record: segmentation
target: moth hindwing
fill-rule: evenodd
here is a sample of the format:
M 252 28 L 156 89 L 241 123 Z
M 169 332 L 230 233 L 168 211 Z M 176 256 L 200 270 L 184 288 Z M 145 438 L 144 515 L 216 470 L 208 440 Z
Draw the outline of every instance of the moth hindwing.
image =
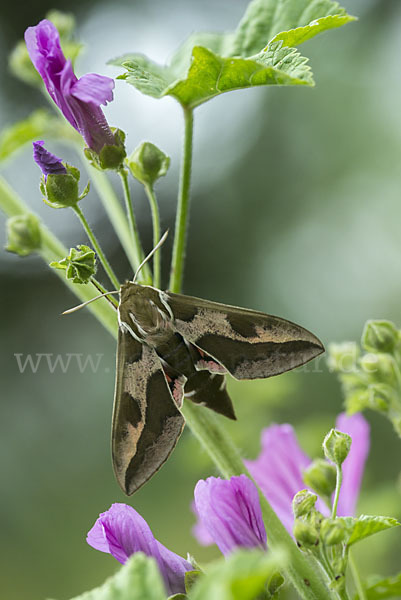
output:
M 229 373 L 236 379 L 265 378 L 282 373 L 306 363 L 324 351 L 323 345 L 312 333 L 289 321 L 263 313 L 182 295 L 164 292 L 151 287 L 128 282 L 121 287 L 119 309 L 119 329 L 117 357 L 115 399 L 113 412 L 112 443 L 113 464 L 118 482 L 125 493 L 132 494 L 152 476 L 168 458 L 183 430 L 184 422 L 180 409 L 184 396 L 196 403 L 204 405 L 230 418 L 235 419 L 234 410 L 225 386 L 225 374 Z

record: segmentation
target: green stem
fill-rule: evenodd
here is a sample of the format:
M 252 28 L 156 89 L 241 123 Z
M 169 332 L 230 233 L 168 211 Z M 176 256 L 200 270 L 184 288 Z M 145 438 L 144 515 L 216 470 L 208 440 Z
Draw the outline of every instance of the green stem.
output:
M 341 466 L 337 465 L 336 466 L 337 475 L 336 482 L 336 486 L 333 503 L 331 518 L 335 520 L 337 513 L 337 509 L 339 498 L 342 482 L 342 478 L 343 476 Z
M 0 176 L 0 209 L 9 217 L 25 214 L 33 214 L 30 209 L 9 185 L 4 178 Z M 53 261 L 57 262 L 63 259 L 69 252 L 54 235 L 41 222 L 40 226 L 41 236 L 41 247 L 39 253 L 43 260 L 48 264 Z M 116 312 L 105 298 L 99 300 L 89 305 L 88 308 L 111 334 L 116 338 L 118 325 Z M 82 302 L 89 300 L 98 295 L 98 291 L 88 284 L 82 285 L 72 283 L 72 281 L 66 279 L 64 271 L 53 269 L 52 271 L 56 274 L 77 298 Z
M 308 557 L 300 551 L 263 494 L 259 492 L 260 501 L 264 520 L 266 527 L 268 544 L 270 548 L 285 548 L 288 556 L 288 564 L 286 571 L 288 577 L 302 598 L 309 600 L 327 600 L 337 598 L 337 594 L 329 590 L 319 575 L 319 568 L 314 559 Z M 185 401 L 182 412 L 190 429 L 210 456 L 214 463 L 225 478 L 242 474 L 250 476 L 237 449 L 224 429 L 220 427 L 216 415 L 206 408 Z
M 138 265 L 142 262 L 144 255 L 140 240 L 135 216 L 132 201 L 128 179 L 128 173 L 126 169 L 121 169 L 119 172 L 122 182 L 127 214 L 131 235 L 131 242 L 138 261 Z M 152 284 L 152 279 L 148 264 L 145 264 L 141 271 L 141 275 L 139 278 L 143 283 Z
M 160 223 L 159 208 L 153 187 L 150 185 L 145 185 L 145 190 L 151 207 L 153 230 L 153 247 L 156 247 L 161 238 L 160 229 Z M 153 257 L 153 286 L 159 289 L 161 285 L 161 252 L 159 248 L 155 253 Z
M 125 252 L 134 273 L 141 262 L 131 242 L 131 235 L 124 211 L 105 173 L 101 172 L 90 164 L 86 159 L 84 164 L 91 181 L 94 185 L 109 219 Z M 81 157 L 82 146 L 79 144 L 80 155 Z
M 181 291 L 183 276 L 186 242 L 188 225 L 191 175 L 192 161 L 193 137 L 193 110 L 188 108 L 184 108 L 184 139 L 178 199 L 175 227 L 175 233 L 172 258 L 169 288 L 172 292 L 178 293 Z
M 113 285 L 117 291 L 120 289 L 120 284 L 110 264 L 102 250 L 98 241 L 91 229 L 78 204 L 72 207 L 80 220 L 87 235 L 95 250 L 104 269 Z
M 107 294 L 109 291 L 98 281 L 92 276 L 90 280 L 90 281 L 98 291 L 101 294 Z M 105 299 L 117 309 L 118 307 L 118 302 L 114 296 L 115 295 L 109 294 Z
M 353 557 L 352 552 L 348 552 L 348 561 L 356 589 L 360 600 L 367 600 L 367 596 L 360 577 L 358 569 Z

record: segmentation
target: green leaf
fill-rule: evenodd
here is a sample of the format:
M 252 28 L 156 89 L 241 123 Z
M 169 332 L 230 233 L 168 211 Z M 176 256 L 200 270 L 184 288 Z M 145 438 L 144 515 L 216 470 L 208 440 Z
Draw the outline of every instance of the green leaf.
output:
M 281 39 L 291 42 L 287 45 L 295 45 L 303 42 L 326 30 L 343 25 L 348 22 L 353 20 L 339 4 L 331 0 L 254 0 L 249 5 L 246 12 L 235 33 L 231 48 L 231 53 L 243 56 L 248 56 L 261 50 L 271 41 Z M 324 19 L 329 16 L 338 18 Z M 320 24 L 315 24 L 315 20 L 319 20 Z M 280 33 L 283 37 L 278 36 Z
M 349 546 L 366 538 L 374 534 L 400 525 L 400 524 L 396 519 L 382 516 L 376 516 L 362 515 L 358 518 L 348 517 L 339 517 L 339 520 L 344 523 L 349 532 L 348 535 L 347 545 Z
M 401 572 L 399 574 L 393 577 L 382 579 L 377 578 L 365 588 L 365 596 L 367 600 L 399 599 L 401 596 Z M 359 600 L 359 596 L 355 596 L 355 600 Z
M 91 591 L 85 593 L 72 600 L 165 600 L 166 596 L 164 589 L 164 585 L 155 560 L 146 556 L 141 553 L 137 553 L 129 559 L 127 563 L 112 577 L 106 580 L 103 585 Z
M 144 93 L 159 98 L 167 95 L 175 97 L 185 108 L 193 108 L 223 93 L 239 89 L 265 85 L 313 85 L 313 78 L 306 58 L 302 57 L 296 50 L 282 47 L 282 42 L 273 42 L 264 51 L 247 59 L 230 57 L 225 58 L 202 46 L 193 47 L 191 65 L 185 78 L 177 79 L 171 67 L 161 67 L 142 56 L 132 56 L 129 60 L 125 57 L 113 60 L 111 64 L 123 66 L 128 71 L 120 77 Z
M 45 137 L 62 138 L 66 138 L 72 140 L 77 139 L 77 135 L 70 125 L 65 121 L 55 116 L 47 110 L 42 109 L 38 109 L 31 114 L 28 118 L 18 122 L 3 130 L 0 136 L 0 162 L 12 156 L 15 152 L 19 150 L 26 144 Z
M 78 245 L 77 248 L 70 248 L 70 254 L 64 258 L 62 260 L 50 263 L 50 267 L 66 271 L 66 278 L 73 281 L 73 283 L 82 284 L 88 283 L 97 270 L 96 263 L 96 254 L 91 248 L 85 245 Z
M 285 563 L 285 556 L 282 552 L 268 553 L 255 550 L 241 550 L 231 555 L 226 561 L 222 560 L 218 561 L 211 566 L 205 576 L 201 577 L 191 590 L 191 600 L 254 600 L 265 588 L 267 582 Z

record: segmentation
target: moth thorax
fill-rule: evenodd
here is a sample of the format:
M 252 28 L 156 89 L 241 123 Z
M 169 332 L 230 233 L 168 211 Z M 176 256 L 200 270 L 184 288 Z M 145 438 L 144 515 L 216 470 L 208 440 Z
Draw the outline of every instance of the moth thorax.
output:
M 135 308 L 135 312 L 130 310 L 130 315 L 131 321 L 137 329 L 139 333 L 149 345 L 158 344 L 164 337 L 167 331 L 170 331 L 171 317 L 159 307 L 151 300 L 147 300 L 146 302 L 137 302 Z

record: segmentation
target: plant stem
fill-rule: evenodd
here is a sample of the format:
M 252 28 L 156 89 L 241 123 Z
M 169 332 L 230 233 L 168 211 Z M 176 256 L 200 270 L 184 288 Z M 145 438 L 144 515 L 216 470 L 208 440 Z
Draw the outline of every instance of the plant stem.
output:
M 259 491 L 260 502 L 267 533 L 268 545 L 272 548 L 284 548 L 288 556 L 288 564 L 286 571 L 288 577 L 302 598 L 309 600 L 326 600 L 338 598 L 337 594 L 329 590 L 319 575 L 319 569 L 314 559 L 308 557 L 300 551 L 263 494 Z M 242 474 L 250 476 L 237 449 L 224 429 L 220 427 L 216 415 L 208 409 L 194 404 L 185 400 L 182 412 L 189 427 L 225 478 Z
M 120 284 L 110 264 L 102 250 L 98 241 L 91 229 L 79 206 L 75 205 L 76 206 L 72 207 L 74 211 L 77 215 L 81 222 L 85 231 L 97 254 L 101 263 L 111 282 L 117 291 L 120 289 Z
M 86 159 L 84 164 L 90 178 L 96 189 L 108 217 L 124 250 L 134 273 L 141 262 L 131 242 L 131 236 L 125 213 L 105 173 L 101 172 L 90 164 Z M 82 151 L 82 145 L 79 145 L 80 155 Z
M 351 550 L 348 554 L 348 561 L 356 589 L 358 594 L 359 600 L 367 600 L 367 596 L 360 577 L 358 569 L 355 562 Z
M 175 227 L 175 233 L 171 267 L 169 289 L 173 292 L 178 293 L 181 291 L 183 275 L 186 243 L 189 213 L 190 191 L 192 160 L 193 138 L 193 110 L 188 108 L 183 108 L 184 114 L 184 139 L 179 191 Z
M 159 208 L 153 187 L 150 185 L 145 185 L 145 190 L 151 207 L 153 230 L 153 248 L 157 245 L 160 240 L 160 223 Z M 155 253 L 153 257 L 153 286 L 159 289 L 161 285 L 161 252 L 159 248 Z
M 128 179 L 128 173 L 126 169 L 121 169 L 119 172 L 122 182 L 127 214 L 131 235 L 131 242 L 138 261 L 137 268 L 144 258 L 144 253 L 141 244 L 134 212 L 133 209 L 132 201 Z M 140 279 L 143 283 L 152 284 L 152 280 L 148 264 L 145 264 L 142 269 Z
M 98 281 L 92 276 L 90 280 L 90 281 L 98 291 L 101 294 L 107 294 L 108 290 Z M 105 299 L 117 309 L 118 307 L 118 302 L 114 296 L 114 295 L 110 294 L 110 295 L 105 296 Z
M 336 482 L 336 487 L 334 497 L 331 517 L 332 519 L 336 518 L 337 513 L 337 509 L 339 498 L 342 482 L 342 470 L 341 466 L 337 465 L 336 466 L 337 475 Z
M 0 209 L 9 217 L 25 214 L 32 214 L 32 212 L 6 181 L 3 177 L 0 176 Z M 53 261 L 57 262 L 61 260 L 68 254 L 68 250 L 61 243 L 47 228 L 47 227 L 40 222 L 41 242 L 41 248 L 38 252 L 44 261 L 48 264 Z M 88 306 L 88 308 L 111 334 L 116 338 L 118 326 L 116 312 L 106 299 L 102 298 Z M 82 302 L 92 299 L 99 293 L 93 289 L 92 285 L 86 284 L 85 285 L 75 284 L 71 281 L 66 279 L 64 271 L 53 269 L 53 273 L 55 273 L 78 299 Z

